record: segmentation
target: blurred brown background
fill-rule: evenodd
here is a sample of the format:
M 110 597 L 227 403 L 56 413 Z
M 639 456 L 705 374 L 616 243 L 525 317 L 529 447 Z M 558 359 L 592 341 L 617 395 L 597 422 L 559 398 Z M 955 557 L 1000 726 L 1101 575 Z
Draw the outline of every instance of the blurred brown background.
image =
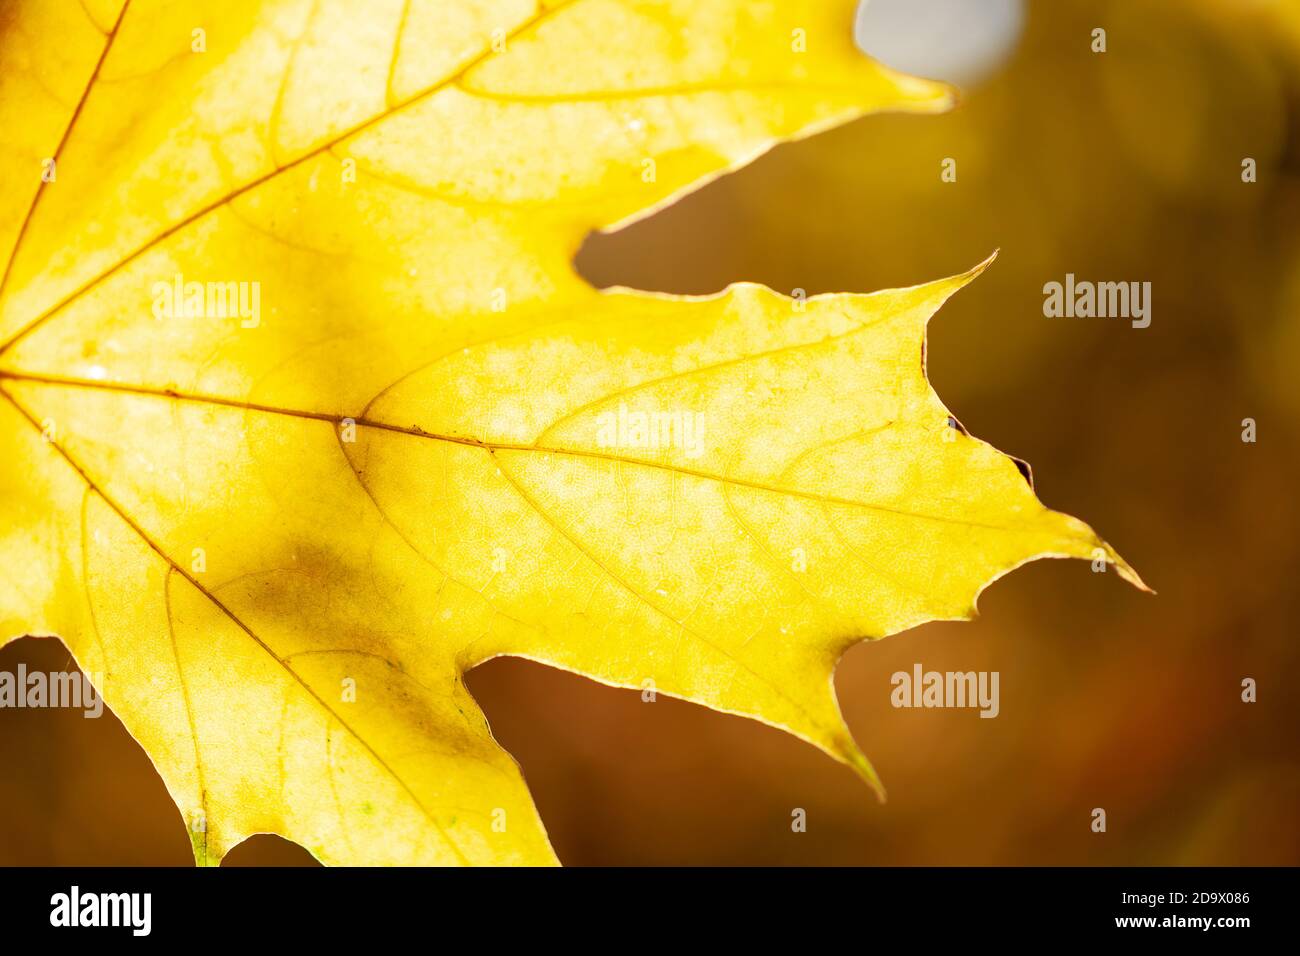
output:
M 877 116 L 774 153 L 620 234 L 592 238 L 578 262 L 593 283 L 703 294 L 745 278 L 785 291 L 864 291 L 916 283 L 964 270 L 1000 247 L 999 261 L 931 323 L 928 369 L 937 391 L 972 433 L 1033 464 L 1040 498 L 1095 525 L 1160 593 L 1148 597 L 1081 562 L 1038 562 L 1011 575 L 985 593 L 977 623 L 928 625 L 848 653 L 836 682 L 846 718 L 890 790 L 883 807 L 851 773 L 802 742 L 757 724 L 664 698 L 647 705 L 638 696 L 523 661 L 497 660 L 469 675 L 500 742 L 520 760 L 561 860 L 581 864 L 1300 864 L 1300 722 L 1297 575 L 1300 540 L 1300 96 L 1300 0 L 1030 0 L 1023 33 L 1009 59 L 946 117 Z M 75 711 L 0 711 L 0 864 L 190 864 L 184 825 L 147 759 L 112 716 L 86 721 Z M 999 670 L 1001 716 L 981 721 L 974 711 L 892 709 L 889 676 L 918 662 L 933 670 Z M 1042 285 L 1070 272 L 1082 279 L 1153 282 L 1152 326 L 1140 331 L 1117 319 L 1044 319 Z M 59 642 L 24 640 L 0 652 L 0 669 L 64 667 L 69 655 Z M 306 852 L 277 838 L 259 837 L 234 850 L 226 864 L 309 862 Z M 1108 833 L 1090 832 L 1092 807 L 1107 809 Z M 939 181 L 942 158 L 957 159 L 957 183 Z M 1242 678 L 1258 681 L 1258 703 L 1240 701 Z M 1258 183 L 1241 182 L 1242 158 L 1257 160 Z M 1258 443 L 1240 441 L 1244 417 L 1258 421 Z M 1092 54 L 1090 32 L 1105 27 L 1108 52 Z M 807 833 L 790 832 L 794 807 L 807 810 Z

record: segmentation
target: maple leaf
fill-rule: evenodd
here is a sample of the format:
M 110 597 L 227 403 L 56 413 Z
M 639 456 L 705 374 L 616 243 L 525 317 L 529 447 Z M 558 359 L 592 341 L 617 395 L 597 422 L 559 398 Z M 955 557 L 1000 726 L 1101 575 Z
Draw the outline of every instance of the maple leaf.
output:
M 749 284 L 701 299 L 589 288 L 570 263 L 585 234 L 628 221 L 785 141 L 881 108 L 934 111 L 950 104 L 947 88 L 887 71 L 853 49 L 850 0 L 787 0 L 152 3 L 22 1 L 0 22 L 0 118 L 7 133 L 0 204 L 0 449 L 0 637 L 59 635 L 152 759 L 186 820 L 199 864 L 213 864 L 250 833 L 278 832 L 328 863 L 550 863 L 555 859 L 516 763 L 497 746 L 461 675 L 494 655 L 526 656 L 618 687 L 643 687 L 763 721 L 803 737 L 876 782 L 840 717 L 830 677 L 845 647 L 929 620 L 966 617 L 987 582 L 1035 556 L 1103 556 L 1136 584 L 1135 574 L 1081 522 L 1043 508 L 1013 461 L 959 430 L 923 376 L 924 323 L 973 273 L 909 289 L 795 300 Z

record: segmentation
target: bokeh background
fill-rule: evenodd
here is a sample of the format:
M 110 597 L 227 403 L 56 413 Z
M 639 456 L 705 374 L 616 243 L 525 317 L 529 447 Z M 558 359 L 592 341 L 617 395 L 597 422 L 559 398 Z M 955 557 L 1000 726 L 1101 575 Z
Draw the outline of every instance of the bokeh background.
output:
M 1300 586 L 1300 0 L 961 0 L 1013 23 L 978 68 L 934 44 L 894 43 L 898 57 L 927 56 L 970 77 L 960 107 L 944 117 L 880 116 L 775 151 L 648 220 L 586 244 L 578 268 L 596 284 L 706 294 L 739 279 L 816 293 L 909 285 L 964 270 L 1000 247 L 998 262 L 931 322 L 928 371 L 939 394 L 972 433 L 1033 464 L 1040 498 L 1091 523 L 1140 570 L 1159 596 L 1144 595 L 1082 562 L 1039 561 L 987 590 L 978 622 L 931 624 L 848 652 L 835 679 L 845 717 L 890 790 L 884 806 L 848 771 L 806 744 L 764 726 L 661 697 L 655 702 L 521 660 L 493 660 L 468 678 L 501 743 L 519 759 L 561 860 L 573 864 L 1300 864 Z M 0 864 L 192 864 L 184 825 L 147 758 L 112 715 L 85 721 L 77 711 L 0 710 Z M 974 711 L 892 709 L 889 675 L 919 662 L 927 669 L 1000 671 L 1001 716 L 981 721 Z M 1152 326 L 1141 331 L 1113 319 L 1044 319 L 1042 285 L 1070 272 L 1082 279 L 1153 282 Z M 0 669 L 65 667 L 69 654 L 58 641 L 27 639 L 0 651 Z M 264 835 L 234 850 L 225 864 L 312 862 L 303 849 Z M 1091 832 L 1092 808 L 1107 809 L 1107 833 Z M 1257 680 L 1258 702 L 1242 703 L 1241 680 Z M 957 160 L 957 182 L 940 181 L 942 159 Z M 1107 30 L 1107 52 L 1091 52 L 1093 28 Z M 1243 158 L 1256 160 L 1258 182 L 1241 182 Z M 1257 420 L 1257 443 L 1240 440 L 1245 417 Z M 807 811 L 807 833 L 791 832 L 793 809 Z

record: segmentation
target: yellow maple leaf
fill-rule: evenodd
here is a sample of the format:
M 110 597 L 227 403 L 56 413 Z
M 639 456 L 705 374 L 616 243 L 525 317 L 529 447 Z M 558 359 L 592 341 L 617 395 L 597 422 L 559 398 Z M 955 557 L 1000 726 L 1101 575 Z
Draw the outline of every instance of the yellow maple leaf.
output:
M 494 655 L 521 655 L 622 687 L 647 688 L 767 722 L 805 738 L 876 782 L 840 717 L 830 677 L 845 647 L 929 620 L 966 617 L 986 583 L 1035 556 L 1103 557 L 1136 583 L 1136 575 L 1081 522 L 1043 508 L 1013 461 L 958 429 L 923 376 L 926 319 L 976 272 L 900 291 L 793 299 L 747 284 L 704 299 L 591 289 L 570 267 L 582 237 L 649 211 L 773 146 L 876 109 L 941 110 L 951 102 L 946 87 L 894 74 L 853 49 L 851 0 L 507 0 L 205 3 L 18 0 L 0 23 L 0 124 L 13 135 L 0 157 L 0 450 L 0 642 L 25 634 L 59 635 L 154 762 L 189 826 L 198 862 L 211 865 L 250 833 L 279 832 L 328 863 L 548 863 L 555 859 L 516 764 L 496 744 L 461 675 Z

